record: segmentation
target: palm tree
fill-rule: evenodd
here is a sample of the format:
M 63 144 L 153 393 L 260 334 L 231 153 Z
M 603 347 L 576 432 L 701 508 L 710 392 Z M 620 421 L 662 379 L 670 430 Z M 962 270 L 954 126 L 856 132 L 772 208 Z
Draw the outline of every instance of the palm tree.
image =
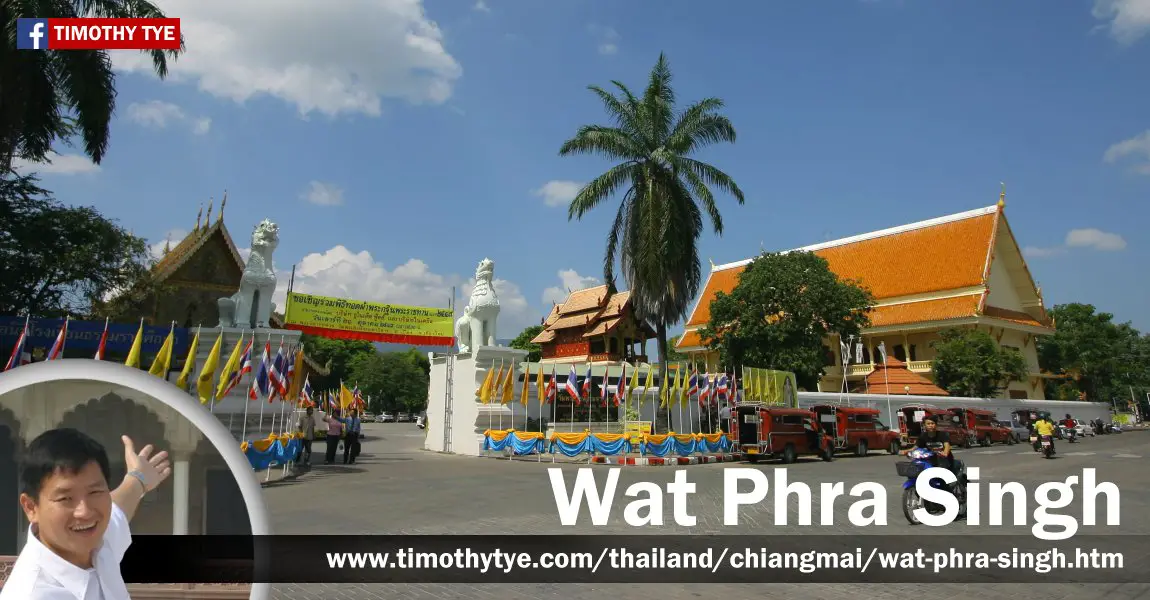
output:
M 655 324 L 660 362 L 665 363 L 668 325 L 684 320 L 702 281 L 697 243 L 703 231 L 703 211 L 708 215 L 715 234 L 722 235 L 723 222 L 711 188 L 732 194 L 740 205 L 744 203 L 744 194 L 729 175 L 709 164 L 691 158 L 692 154 L 713 143 L 735 141 L 736 133 L 730 121 L 718 112 L 724 105 L 720 98 L 705 98 L 676 114 L 671 72 L 665 55 L 660 54 L 641 99 L 619 81 L 612 81 L 619 94 L 613 94 L 598 86 L 590 86 L 614 122 L 613 126 L 589 125 L 581 127 L 575 136 L 561 146 L 560 155 L 597 154 L 617 163 L 582 188 L 569 206 L 569 219 L 578 219 L 622 190 L 622 196 L 612 225 L 609 229 L 604 264 L 604 279 L 614 287 L 616 257 L 631 293 L 638 316 Z
M 100 163 L 108 147 L 110 122 L 114 113 L 116 96 L 115 77 L 107 51 L 15 51 L 16 19 L 22 17 L 53 18 L 95 17 L 110 18 L 165 18 L 164 13 L 149 0 L 0 0 L 0 25 L 4 34 L 4 43 L 0 45 L 0 104 L 0 173 L 10 172 L 13 159 L 19 158 L 34 162 L 45 161 L 54 142 L 78 135 L 83 144 L 85 154 L 95 163 Z M 150 51 L 156 73 L 163 79 L 168 74 L 168 59 L 175 60 L 181 51 Z

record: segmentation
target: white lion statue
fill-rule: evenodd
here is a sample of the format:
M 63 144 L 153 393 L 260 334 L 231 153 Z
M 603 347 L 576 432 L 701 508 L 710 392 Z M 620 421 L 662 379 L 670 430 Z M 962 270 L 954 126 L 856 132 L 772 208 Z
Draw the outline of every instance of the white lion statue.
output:
M 494 262 L 486 257 L 478 266 L 475 275 L 475 286 L 461 317 L 456 321 L 456 334 L 460 352 L 468 352 L 481 345 L 494 346 L 496 337 L 496 321 L 501 307 L 493 285 L 494 273 Z
M 230 297 L 219 298 L 220 327 L 242 327 L 246 328 L 267 327 L 274 307 L 271 299 L 276 287 L 277 281 L 273 266 L 273 253 L 279 242 L 278 225 L 265 219 L 254 228 L 251 239 L 251 252 L 245 265 L 241 279 L 239 290 Z

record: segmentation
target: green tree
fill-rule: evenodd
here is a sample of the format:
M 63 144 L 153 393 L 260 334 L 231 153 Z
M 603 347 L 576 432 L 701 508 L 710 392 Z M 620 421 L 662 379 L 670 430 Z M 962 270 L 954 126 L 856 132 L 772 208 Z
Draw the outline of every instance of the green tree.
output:
M 682 335 L 672 337 L 668 341 L 668 347 L 666 353 L 666 359 L 667 363 L 679 362 L 687 360 L 688 356 L 684 353 L 680 352 L 675 348 Z
M 361 391 L 370 397 L 369 411 L 376 413 L 387 411 L 402 411 L 417 413 L 425 409 L 427 400 L 429 364 L 425 356 L 414 350 L 402 352 L 378 352 L 357 354 L 351 361 L 350 374 L 357 381 Z
M 85 316 L 97 311 L 104 298 L 116 291 L 131 288 L 147 277 L 150 264 L 145 240 L 136 237 L 91 207 L 67 207 L 55 201 L 47 191 L 39 187 L 34 176 L 0 176 L 0 314 L 23 314 L 26 310 L 35 316 Z
M 994 398 L 1013 381 L 1022 380 L 1027 376 L 1028 370 L 1025 358 L 1018 350 L 1001 346 L 988 332 L 974 329 L 951 328 L 940 332 L 941 339 L 931 343 L 937 354 L 932 362 L 934 383 L 956 397 Z
M 612 81 L 616 94 L 597 86 L 588 87 L 601 101 L 613 125 L 586 125 L 560 147 L 560 155 L 595 154 L 612 161 L 614 165 L 583 187 L 569 205 L 569 219 L 578 219 L 613 197 L 620 197 L 615 216 L 609 229 L 604 260 L 604 280 L 613 287 L 615 279 L 615 263 L 618 259 L 638 317 L 653 323 L 657 334 L 657 351 L 661 362 L 666 362 L 668 326 L 683 320 L 700 288 L 702 273 L 697 246 L 703 231 L 703 213 L 708 216 L 715 234 L 722 235 L 723 221 L 712 189 L 729 193 L 742 205 L 745 196 L 731 177 L 717 168 L 692 157 L 706 147 L 719 142 L 734 142 L 737 134 L 729 119 L 718 112 L 725 105 L 719 98 L 705 98 L 676 113 L 671 71 L 666 57 L 661 53 L 640 98 L 620 81 Z
M 164 18 L 164 13 L 151 2 L 143 0 L 0 0 L 0 26 L 7 34 L 4 44 L 0 44 L 0 147 L 0 174 L 9 172 L 15 157 L 39 163 L 48 158 L 55 142 L 78 136 L 88 157 L 98 165 L 107 151 L 110 122 L 115 110 L 116 96 L 115 77 L 108 52 L 101 50 L 54 52 L 28 52 L 15 49 L 16 18 L 45 18 L 108 17 L 115 18 Z M 168 74 L 168 59 L 175 60 L 181 51 L 157 51 L 150 51 L 155 72 L 163 79 Z
M 1055 335 L 1041 337 L 1037 342 L 1039 365 L 1044 370 L 1057 375 L 1063 375 L 1065 379 L 1048 381 L 1048 396 L 1066 399 L 1078 399 L 1083 393 L 1088 401 L 1112 402 L 1115 398 L 1129 399 L 1131 388 L 1144 392 L 1150 389 L 1150 364 L 1147 360 L 1149 341 L 1128 323 L 1115 323 L 1112 313 L 1100 312 L 1091 304 L 1071 303 L 1056 306 L 1049 311 L 1055 322 Z
M 543 331 L 543 325 L 534 325 L 526 328 L 515 338 L 510 343 L 510 347 L 521 350 L 529 351 L 525 360 L 528 362 L 538 362 L 541 358 L 542 350 L 540 345 L 530 342 Z
M 369 341 L 334 339 L 304 334 L 301 339 L 309 356 L 319 364 L 328 366 L 329 372 L 326 376 L 315 375 L 310 381 L 312 388 L 318 392 L 326 390 L 338 390 L 341 381 L 350 387 L 356 384 L 356 378 L 352 370 L 353 361 L 360 355 L 371 355 L 376 353 L 376 349 Z M 364 382 L 359 382 L 362 391 Z
M 722 363 L 729 366 L 747 366 L 771 368 L 795 373 L 797 384 L 804 389 L 815 389 L 824 371 L 824 341 L 827 337 L 856 335 L 869 324 L 868 313 L 874 303 L 871 293 L 853 281 L 839 279 L 822 257 L 808 252 L 765 253 L 753 260 L 739 276 L 738 283 L 730 294 L 718 292 L 710 305 L 711 322 L 699 332 L 704 344 L 720 351 Z

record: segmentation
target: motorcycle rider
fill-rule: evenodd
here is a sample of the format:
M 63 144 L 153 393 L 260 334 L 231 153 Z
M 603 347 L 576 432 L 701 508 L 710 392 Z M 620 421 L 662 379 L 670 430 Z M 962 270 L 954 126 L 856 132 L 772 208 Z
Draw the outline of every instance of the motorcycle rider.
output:
M 923 420 L 923 430 L 917 437 L 915 447 L 927 449 L 935 453 L 935 466 L 947 468 L 957 475 L 955 467 L 956 461 L 951 450 L 950 437 L 948 432 L 939 430 L 937 426 L 937 419 L 934 415 Z M 907 449 L 903 454 L 909 453 Z
M 1076 437 L 1076 431 L 1077 423 L 1068 412 L 1060 424 L 1060 425 L 1065 428 L 1069 441 L 1074 441 Z
M 1055 424 L 1047 417 L 1041 417 L 1034 423 L 1034 430 L 1037 437 L 1034 448 L 1037 452 L 1039 448 L 1043 436 L 1049 436 L 1050 440 L 1052 454 L 1055 450 L 1054 445 L 1054 438 Z

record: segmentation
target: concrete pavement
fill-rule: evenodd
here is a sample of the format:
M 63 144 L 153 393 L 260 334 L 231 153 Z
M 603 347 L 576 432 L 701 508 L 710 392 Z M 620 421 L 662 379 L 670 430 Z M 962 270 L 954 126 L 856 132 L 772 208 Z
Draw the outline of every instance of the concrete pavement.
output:
M 793 534 L 906 535 L 1029 533 L 1029 528 L 985 528 L 956 523 L 941 530 L 906 524 L 899 503 L 901 481 L 894 469 L 895 458 L 879 451 L 865 458 L 844 456 L 830 463 L 809 459 L 788 467 L 790 481 L 803 481 L 812 487 L 816 503 L 814 519 L 818 522 L 819 483 L 844 481 L 846 489 L 865 480 L 887 486 L 889 525 L 881 528 L 856 528 L 846 521 L 850 498 L 840 497 L 835 503 L 835 523 L 830 526 L 797 527 L 794 503 L 788 509 L 788 526 L 776 526 L 773 497 L 758 505 L 741 507 L 741 527 L 722 526 L 723 470 L 751 465 L 712 464 L 683 467 L 698 488 L 689 505 L 699 522 L 693 528 L 675 525 L 669 501 L 664 508 L 666 525 L 636 531 L 622 521 L 623 490 L 632 483 L 647 480 L 661 485 L 672 480 L 678 467 L 619 467 L 619 499 L 606 527 L 594 527 L 585 514 L 576 526 L 564 527 L 559 520 L 546 469 L 560 466 L 569 482 L 584 464 L 537 462 L 533 459 L 480 459 L 435 454 L 419 450 L 424 432 L 411 424 L 368 424 L 362 454 L 356 465 L 317 466 L 295 481 L 279 483 L 264 490 L 276 533 L 290 534 L 618 534 Z M 1087 467 L 1097 468 L 1098 480 L 1115 482 L 1121 490 L 1122 532 L 1150 536 L 1150 470 L 1145 469 L 1150 452 L 1150 433 L 1130 432 L 1088 439 L 1075 444 L 1060 443 L 1057 460 L 1045 460 L 1021 445 L 969 449 L 958 453 L 968 466 L 980 468 L 983 483 L 1019 481 L 1031 492 L 1042 482 L 1063 480 Z M 517 598 L 561 596 L 568 600 L 626 594 L 678 599 L 714 595 L 783 594 L 797 598 L 858 598 L 860 585 L 793 584 L 725 585 L 536 584 L 532 585 L 413 584 L 409 585 L 277 584 L 275 598 Z M 1150 585 L 1115 586 L 1008 584 L 934 584 L 928 593 L 945 597 L 974 594 L 990 599 L 1041 594 L 1048 598 L 1150 598 Z M 870 598 L 899 598 L 924 593 L 920 585 L 862 584 Z M 1081 516 L 1078 497 L 1070 507 L 1056 512 Z M 612 466 L 592 465 L 600 482 Z M 754 465 L 770 476 L 777 464 Z M 1080 533 L 1101 533 L 1110 529 L 1082 527 Z M 1029 498 L 1027 517 L 1034 511 L 1034 500 Z

